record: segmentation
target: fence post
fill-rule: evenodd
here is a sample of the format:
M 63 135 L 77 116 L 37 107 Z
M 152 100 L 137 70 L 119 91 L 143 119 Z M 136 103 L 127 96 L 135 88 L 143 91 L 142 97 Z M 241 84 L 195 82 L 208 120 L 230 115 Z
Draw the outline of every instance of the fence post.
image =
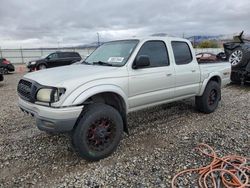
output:
M 2 54 L 2 50 L 0 46 L 0 51 L 1 59 L 3 57 Z
M 21 46 L 20 49 L 21 55 L 22 63 L 24 63 L 24 60 L 22 48 Z

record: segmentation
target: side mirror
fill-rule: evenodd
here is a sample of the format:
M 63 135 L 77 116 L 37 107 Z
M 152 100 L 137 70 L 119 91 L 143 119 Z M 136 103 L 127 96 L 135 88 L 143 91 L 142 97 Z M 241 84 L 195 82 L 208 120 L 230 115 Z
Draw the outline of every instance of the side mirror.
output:
M 144 55 L 140 55 L 142 56 L 137 57 L 135 61 L 134 60 L 133 68 L 135 69 L 147 67 L 150 65 L 150 61 L 149 56 Z

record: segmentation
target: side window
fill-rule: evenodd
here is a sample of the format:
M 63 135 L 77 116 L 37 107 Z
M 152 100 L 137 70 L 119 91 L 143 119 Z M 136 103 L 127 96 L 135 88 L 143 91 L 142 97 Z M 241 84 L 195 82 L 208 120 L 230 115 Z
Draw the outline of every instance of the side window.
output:
M 72 52 L 68 52 L 67 54 L 66 52 L 66 57 L 74 57 L 74 53 Z
M 67 58 L 71 57 L 71 53 L 69 52 L 62 52 L 64 53 L 60 53 L 60 58 Z
M 79 54 L 75 52 L 72 52 L 70 56 L 71 57 L 76 57 L 74 58 L 79 57 Z
M 59 57 L 58 56 L 57 53 L 53 53 L 49 55 L 50 60 L 51 59 L 55 59 Z
M 137 55 L 137 57 L 143 55 L 149 56 L 150 62 L 150 66 L 148 67 L 155 67 L 168 66 L 169 64 L 169 59 L 167 49 L 165 43 L 162 41 L 147 41 L 149 42 L 145 42 L 139 51 Z
M 173 51 L 176 64 L 179 65 L 187 64 L 191 62 L 192 62 L 193 58 L 192 57 L 191 51 L 189 45 L 185 42 L 176 41 L 172 41 L 171 43 Z
M 58 58 L 65 58 L 65 53 L 58 53 Z

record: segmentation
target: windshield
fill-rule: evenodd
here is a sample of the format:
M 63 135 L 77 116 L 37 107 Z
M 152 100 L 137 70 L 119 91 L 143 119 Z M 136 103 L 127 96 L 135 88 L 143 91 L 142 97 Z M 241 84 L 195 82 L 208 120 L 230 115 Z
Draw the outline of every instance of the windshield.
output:
M 125 65 L 130 56 L 135 48 L 139 41 L 137 40 L 125 40 L 121 41 L 115 41 L 106 43 L 97 48 L 83 63 L 92 64 L 104 65 L 117 66 L 121 66 Z

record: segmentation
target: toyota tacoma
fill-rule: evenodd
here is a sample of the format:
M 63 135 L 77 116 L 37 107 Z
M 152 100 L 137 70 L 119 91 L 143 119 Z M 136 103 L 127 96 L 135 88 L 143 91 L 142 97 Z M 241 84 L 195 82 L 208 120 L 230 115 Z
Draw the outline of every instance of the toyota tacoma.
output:
M 48 132 L 71 132 L 73 145 L 81 156 L 86 159 L 94 161 L 99 160 L 108 156 L 117 148 L 123 132 L 128 133 L 127 117 L 128 113 L 153 106 L 180 100 L 192 97 L 195 97 L 196 105 L 197 109 L 204 113 L 210 113 L 215 111 L 221 99 L 221 88 L 230 82 L 230 78 L 231 66 L 229 62 L 208 63 L 198 64 L 190 41 L 180 38 L 158 37 L 113 41 L 105 43 L 99 47 L 85 60 L 79 64 L 44 70 L 27 74 L 20 80 L 17 88 L 19 96 L 19 106 L 21 110 L 35 117 L 37 126 L 40 130 Z

